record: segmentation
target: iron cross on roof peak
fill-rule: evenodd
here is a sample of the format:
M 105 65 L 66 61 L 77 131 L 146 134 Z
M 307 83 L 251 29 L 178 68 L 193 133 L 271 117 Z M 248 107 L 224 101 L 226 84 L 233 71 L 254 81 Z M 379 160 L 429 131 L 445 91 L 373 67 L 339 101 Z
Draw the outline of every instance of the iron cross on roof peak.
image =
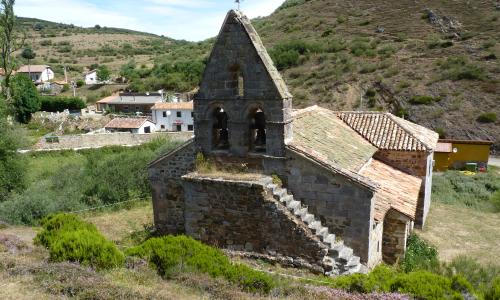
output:
M 239 11 L 240 10 L 240 6 L 242 1 L 245 1 L 243 0 L 235 0 L 235 3 L 237 3 L 237 7 Z

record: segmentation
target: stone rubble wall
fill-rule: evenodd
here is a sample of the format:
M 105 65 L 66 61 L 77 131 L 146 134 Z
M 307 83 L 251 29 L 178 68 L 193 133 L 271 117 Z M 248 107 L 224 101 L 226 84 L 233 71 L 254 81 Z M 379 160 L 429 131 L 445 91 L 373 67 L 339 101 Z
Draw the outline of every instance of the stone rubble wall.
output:
M 399 260 L 403 258 L 406 248 L 406 244 L 411 224 L 410 220 L 394 210 L 390 210 L 386 215 L 384 222 L 383 235 L 383 258 L 384 262 L 391 264 L 395 263 Z
M 275 200 L 266 191 L 263 185 L 255 182 L 246 182 L 218 179 L 204 178 L 191 174 L 183 177 L 183 185 L 186 199 L 185 208 L 185 222 L 186 234 L 211 245 L 232 250 L 271 254 L 273 256 L 280 254 L 290 257 L 302 259 L 320 267 L 327 251 L 326 247 L 303 222 L 295 217 L 283 206 Z
M 310 211 L 333 233 L 344 240 L 345 244 L 353 249 L 355 254 L 361 258 L 362 262 L 371 265 L 370 242 L 371 229 L 373 224 L 374 198 L 373 192 L 364 187 L 341 176 L 328 171 L 301 156 L 291 151 L 286 155 L 290 158 L 287 162 L 287 172 L 279 175 L 286 179 L 286 187 L 294 196 L 298 200 L 308 206 Z
M 158 160 L 150 165 L 149 172 L 149 176 L 152 187 L 152 197 L 154 212 L 154 220 L 156 229 L 159 233 L 166 234 L 183 234 L 185 230 L 184 218 L 185 204 L 184 192 L 181 177 L 194 169 L 195 151 L 193 139 Z
M 142 134 L 122 133 L 100 134 L 65 135 L 58 137 L 59 142 L 52 143 L 48 143 L 44 137 L 35 145 L 34 150 L 40 151 L 49 150 L 62 150 L 98 148 L 109 146 L 135 146 L 150 142 L 157 138 L 169 138 L 174 141 L 186 141 L 192 137 L 192 132 L 165 132 L 163 133 Z

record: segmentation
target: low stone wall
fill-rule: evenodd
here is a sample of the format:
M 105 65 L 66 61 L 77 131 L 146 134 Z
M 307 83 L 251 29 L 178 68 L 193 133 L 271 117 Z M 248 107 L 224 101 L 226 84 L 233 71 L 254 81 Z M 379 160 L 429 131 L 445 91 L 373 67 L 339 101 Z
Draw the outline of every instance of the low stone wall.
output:
M 267 195 L 263 185 L 256 182 L 235 181 L 200 177 L 194 174 L 190 174 L 183 177 L 183 183 L 185 199 L 185 224 L 186 234 L 211 245 L 238 251 L 281 254 L 289 257 L 300 258 L 314 265 L 320 266 L 322 260 L 326 253 L 326 246 L 319 241 L 307 227 L 304 223 L 296 218 L 282 205 L 272 198 L 272 195 Z
M 394 210 L 390 210 L 386 215 L 384 222 L 383 229 L 383 258 L 384 262 L 391 264 L 395 263 L 399 260 L 403 258 L 405 252 L 407 239 L 410 225 L 410 220 Z
M 40 151 L 49 150 L 73 150 L 92 148 L 99 148 L 109 146 L 135 146 L 147 143 L 157 138 L 169 138 L 175 141 L 186 141 L 192 137 L 192 132 L 163 132 L 165 133 L 142 134 L 122 133 L 100 134 L 67 135 L 58 136 L 58 142 L 49 143 L 44 136 L 34 147 L 34 150 Z
M 149 168 L 149 176 L 152 187 L 152 198 L 153 202 L 155 226 L 158 232 L 164 234 L 183 234 L 185 231 L 184 216 L 185 206 L 184 191 L 182 183 L 181 177 L 194 169 L 195 150 L 194 143 L 191 141 L 169 153 L 165 156 L 152 163 Z

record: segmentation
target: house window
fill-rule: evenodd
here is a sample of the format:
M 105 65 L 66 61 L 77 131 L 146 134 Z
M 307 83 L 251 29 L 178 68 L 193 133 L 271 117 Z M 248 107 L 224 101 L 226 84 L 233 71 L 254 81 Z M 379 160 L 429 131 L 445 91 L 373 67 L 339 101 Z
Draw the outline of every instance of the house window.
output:
M 194 112 L 191 112 L 191 117 L 194 118 Z
M 124 106 L 124 111 L 128 111 L 129 107 L 128 106 Z
M 135 108 L 137 112 L 138 110 L 139 112 L 140 108 L 136 106 Z
M 161 130 L 165 130 L 165 125 L 161 125 Z
M 194 129 L 194 125 L 188 125 L 188 131 L 193 131 Z
M 176 116 L 177 114 L 177 118 L 181 118 L 182 116 L 182 112 L 181 111 L 177 111 Z
M 165 110 L 162 114 L 164 119 L 165 118 L 167 117 L 167 113 Z
M 178 132 L 182 131 L 182 125 L 176 125 L 176 131 Z

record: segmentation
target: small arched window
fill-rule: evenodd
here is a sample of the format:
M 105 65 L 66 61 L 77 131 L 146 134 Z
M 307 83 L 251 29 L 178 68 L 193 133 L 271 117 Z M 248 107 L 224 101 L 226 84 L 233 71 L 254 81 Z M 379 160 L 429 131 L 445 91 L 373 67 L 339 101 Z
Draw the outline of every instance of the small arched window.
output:
M 213 125 L 212 134 L 212 150 L 224 150 L 229 149 L 229 138 L 228 121 L 228 117 L 226 113 L 223 108 L 219 107 L 214 110 L 212 118 Z
M 231 85 L 233 89 L 234 87 L 234 94 L 239 97 L 244 97 L 245 93 L 245 90 L 244 77 L 241 70 L 240 66 L 238 64 L 234 64 L 229 67 L 229 70 L 231 74 Z
M 250 127 L 249 134 L 250 132 L 249 141 L 249 147 L 250 151 L 259 152 L 266 152 L 266 141 L 267 137 L 266 126 L 266 118 L 264 113 L 262 109 L 256 109 L 251 112 L 249 117 Z

